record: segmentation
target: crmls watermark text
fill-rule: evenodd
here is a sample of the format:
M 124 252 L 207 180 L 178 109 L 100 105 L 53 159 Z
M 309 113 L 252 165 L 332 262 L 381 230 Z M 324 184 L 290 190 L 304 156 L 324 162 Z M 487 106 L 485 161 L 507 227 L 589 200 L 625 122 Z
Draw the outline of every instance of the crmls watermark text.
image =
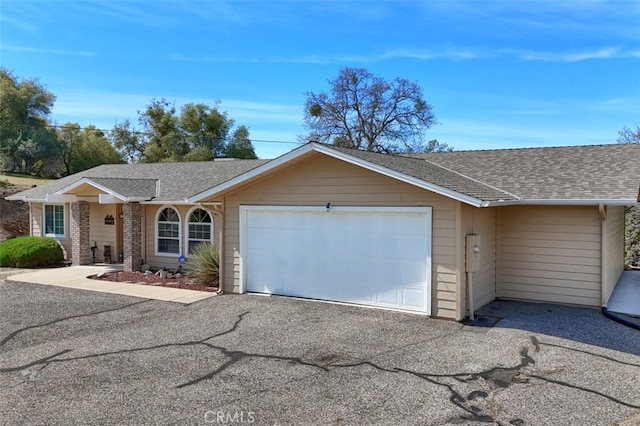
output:
M 256 420 L 255 413 L 251 411 L 238 411 L 232 412 L 219 410 L 215 411 L 211 410 L 206 410 L 204 417 L 206 423 L 219 424 L 253 424 Z

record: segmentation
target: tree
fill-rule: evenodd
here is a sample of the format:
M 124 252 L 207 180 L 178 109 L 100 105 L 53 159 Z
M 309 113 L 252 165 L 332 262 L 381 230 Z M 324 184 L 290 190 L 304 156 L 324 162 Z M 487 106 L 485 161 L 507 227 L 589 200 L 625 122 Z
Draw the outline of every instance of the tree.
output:
M 3 67 L 0 67 L 0 153 L 2 157 L 2 162 L 9 170 L 24 173 L 38 173 L 54 154 L 55 135 L 49 126 L 48 118 L 56 96 L 47 90 L 37 79 L 20 79 Z
M 337 78 L 329 81 L 331 88 L 330 94 L 323 92 L 307 92 L 304 117 L 305 123 L 310 132 L 310 138 L 327 143 L 331 142 L 340 146 L 370 151 L 394 153 L 418 150 L 422 152 L 429 147 L 420 143 L 424 132 L 436 122 L 431 106 L 424 100 L 421 87 L 416 83 L 403 78 L 397 78 L 391 81 L 375 76 L 364 68 L 347 68 L 340 69 Z
M 103 131 L 95 128 L 95 126 L 91 125 L 84 128 L 80 135 L 80 144 L 72 160 L 71 167 L 72 172 L 74 173 L 104 164 L 119 164 L 124 163 L 122 156 L 112 145 L 106 137 Z
M 219 110 L 217 102 L 213 107 L 202 103 L 186 103 L 178 115 L 174 104 L 164 99 L 152 99 L 146 109 L 138 112 L 138 122 L 143 127 L 140 131 L 132 127 L 129 120 L 115 125 L 111 133 L 111 139 L 114 146 L 128 162 L 195 161 L 209 161 L 215 158 L 228 155 L 229 146 L 233 145 L 233 154 L 248 156 L 245 158 L 255 158 L 252 144 L 248 137 L 248 129 L 241 125 L 230 139 L 229 134 L 235 122 L 228 117 L 227 113 Z
M 623 129 L 618 132 L 619 136 L 617 140 L 620 143 L 640 143 L 640 126 L 636 124 L 636 128 L 637 129 L 633 130 L 625 126 Z
M 247 127 L 241 124 L 234 132 L 230 142 L 227 146 L 225 152 L 226 157 L 244 159 L 257 159 L 254 148 L 250 139 L 249 138 L 249 131 Z
M 111 142 L 115 148 L 126 161 L 130 163 L 137 163 L 141 161 L 144 153 L 145 145 L 144 135 L 133 127 L 128 118 L 123 122 L 115 125 L 110 133 Z
M 144 111 L 138 111 L 139 117 L 139 122 L 144 128 L 147 134 L 148 139 L 143 153 L 144 161 L 149 162 L 172 161 L 180 161 L 183 156 L 188 152 L 189 148 L 179 124 L 179 120 L 176 114 L 175 105 L 167 100 L 163 98 L 161 99 L 152 99 L 151 102 Z
M 71 166 L 72 162 L 77 155 L 81 142 L 81 134 L 80 125 L 77 123 L 66 123 L 59 128 L 57 132 L 56 143 L 57 150 L 63 166 L 63 175 L 67 176 L 73 173 Z
M 625 263 L 640 265 L 640 208 L 636 205 L 625 208 Z M 628 144 L 640 144 L 640 126 L 636 125 L 636 129 L 633 130 L 625 126 L 619 133 L 618 142 Z
M 216 156 L 220 156 L 224 154 L 226 140 L 229 132 L 235 121 L 228 118 L 226 112 L 219 112 L 216 107 L 210 107 L 201 103 L 188 103 L 182 108 L 180 118 L 180 126 L 185 134 L 186 140 L 191 149 L 204 148 L 210 151 Z

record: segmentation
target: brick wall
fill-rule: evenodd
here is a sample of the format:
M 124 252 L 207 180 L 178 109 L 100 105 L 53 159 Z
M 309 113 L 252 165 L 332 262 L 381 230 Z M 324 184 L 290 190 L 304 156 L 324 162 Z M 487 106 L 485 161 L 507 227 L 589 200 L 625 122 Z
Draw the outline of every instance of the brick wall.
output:
M 124 271 L 139 271 L 142 263 L 142 240 L 141 205 L 138 203 L 127 203 L 123 205 L 123 228 L 124 262 L 123 267 Z
M 71 223 L 72 265 L 87 265 L 92 263 L 92 256 L 90 248 L 90 210 L 89 203 L 85 201 L 78 201 L 71 204 Z

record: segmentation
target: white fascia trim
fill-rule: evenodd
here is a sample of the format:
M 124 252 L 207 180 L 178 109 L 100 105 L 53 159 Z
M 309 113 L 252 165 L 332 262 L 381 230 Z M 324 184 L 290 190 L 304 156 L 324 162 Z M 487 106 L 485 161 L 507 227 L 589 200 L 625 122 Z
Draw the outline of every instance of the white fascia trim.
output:
M 427 182 L 421 179 L 406 175 L 398 172 L 340 152 L 316 143 L 309 143 L 250 171 L 242 174 L 228 181 L 201 193 L 188 198 L 186 202 L 197 202 L 205 198 L 223 191 L 253 178 L 263 173 L 273 169 L 305 154 L 312 151 L 316 151 L 341 160 L 395 179 L 439 194 L 470 205 L 476 207 L 484 207 L 486 203 L 479 199 L 462 194 Z
M 227 181 L 185 199 L 186 203 L 197 203 L 206 198 L 249 180 L 263 173 L 273 169 L 305 154 L 311 151 L 315 150 L 315 144 L 309 143 L 293 150 L 279 157 Z
M 634 199 L 523 199 L 515 201 L 490 201 L 486 207 L 519 205 L 556 205 L 595 206 L 600 205 L 623 206 L 628 206 L 638 204 L 638 201 Z
M 171 205 L 194 205 L 198 204 L 196 203 L 189 202 L 183 199 L 184 200 L 147 200 L 149 199 L 140 201 L 141 204 L 156 205 L 166 205 L 164 204 Z
M 27 197 L 29 196 L 19 195 L 11 195 L 4 197 L 5 200 L 12 201 L 26 201 L 24 202 L 31 201 L 44 201 L 44 199 L 37 199 L 33 198 L 31 199 Z

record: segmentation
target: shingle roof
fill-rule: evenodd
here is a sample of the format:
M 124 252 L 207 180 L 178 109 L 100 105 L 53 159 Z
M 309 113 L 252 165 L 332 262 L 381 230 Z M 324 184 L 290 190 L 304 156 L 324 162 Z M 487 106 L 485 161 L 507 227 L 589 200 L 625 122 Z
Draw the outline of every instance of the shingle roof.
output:
M 480 200 L 490 201 L 505 200 L 517 200 L 515 196 L 507 192 L 438 165 L 421 159 L 404 156 L 383 154 L 352 149 L 332 147 L 332 149 L 372 163 L 436 185 Z
M 339 156 L 348 156 L 398 173 L 477 200 L 515 202 L 522 200 L 575 200 L 578 204 L 582 200 L 638 200 L 640 195 L 640 145 L 623 144 L 449 152 L 422 154 L 407 156 L 389 155 L 315 144 L 331 150 Z M 39 200 L 86 177 L 122 196 L 145 197 L 156 194 L 154 201 L 181 201 L 239 177 L 245 173 L 269 162 L 269 160 L 219 160 L 211 162 L 104 165 L 15 194 L 12 198 L 24 196 Z M 286 154 L 271 164 L 276 164 L 291 154 Z M 316 149 L 312 143 L 305 150 Z M 260 174 L 262 167 L 251 173 Z
M 144 197 L 149 198 L 156 197 L 159 181 L 158 179 L 118 178 L 91 177 L 91 181 L 104 187 L 109 189 L 114 192 L 129 197 Z
M 640 187 L 640 144 L 611 144 L 601 145 L 469 151 L 459 151 L 411 155 L 429 161 L 513 194 L 522 199 L 555 200 L 608 199 L 638 199 Z
M 47 193 L 51 194 L 84 178 L 88 178 L 109 188 L 122 195 L 135 195 L 146 196 L 149 192 L 153 181 L 153 189 L 152 194 L 156 195 L 155 185 L 158 181 L 158 192 L 155 201 L 180 201 L 191 195 L 201 192 L 267 162 L 269 160 L 218 160 L 211 162 L 157 163 L 103 165 L 26 190 L 13 196 L 26 196 L 30 198 L 44 198 Z

